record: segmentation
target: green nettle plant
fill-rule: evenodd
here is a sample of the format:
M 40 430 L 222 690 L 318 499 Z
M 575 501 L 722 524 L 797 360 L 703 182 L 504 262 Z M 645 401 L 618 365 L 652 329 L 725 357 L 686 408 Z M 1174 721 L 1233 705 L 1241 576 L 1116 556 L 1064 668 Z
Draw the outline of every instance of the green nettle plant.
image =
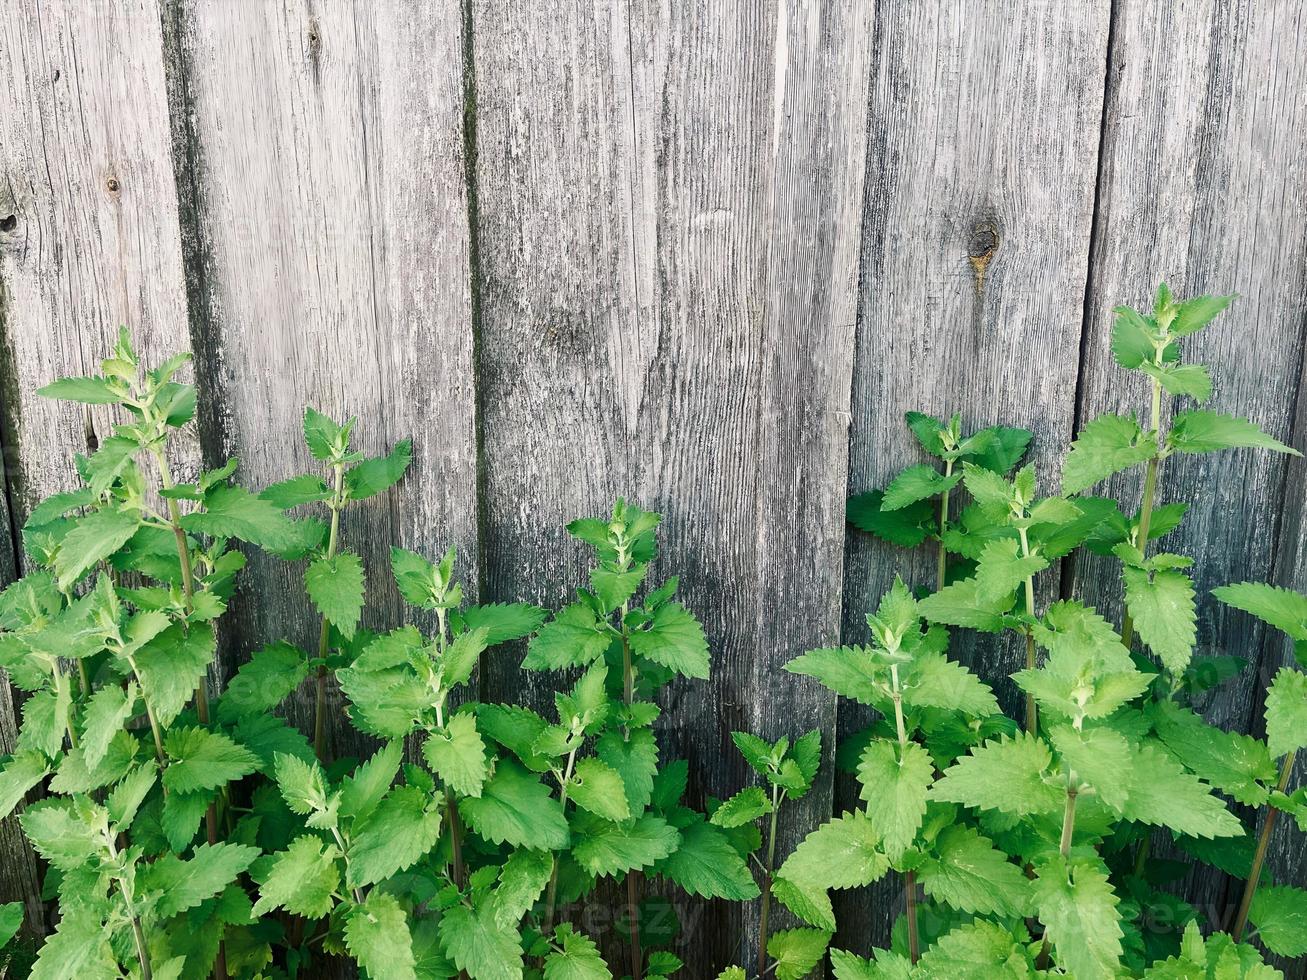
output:
M 1195 697 L 1238 670 L 1235 657 L 1195 658 L 1196 612 L 1188 557 L 1149 551 L 1152 542 L 1180 524 L 1186 507 L 1156 501 L 1159 469 L 1170 456 L 1249 446 L 1294 453 L 1246 420 L 1199 409 L 1177 411 L 1165 426 L 1164 395 L 1206 401 L 1213 387 L 1206 367 L 1180 363 L 1178 343 L 1208 325 L 1233 297 L 1175 300 L 1163 285 L 1151 313 L 1119 308 L 1111 346 L 1117 362 L 1150 378 L 1150 429 L 1128 416 L 1106 415 L 1085 424 L 1064 463 L 1061 493 L 1041 498 L 1032 466 L 1006 477 L 1026 448 L 1021 430 L 988 429 L 964 440 L 958 424 L 911 413 L 907 421 L 926 451 L 946 464 L 906 469 L 886 489 L 850 500 L 851 523 L 907 548 L 938 541 L 937 590 L 914 595 L 899 581 L 869 619 L 870 645 L 809 652 L 787 666 L 878 712 L 882 720 L 841 748 L 839 758 L 853 761 L 867 807 L 832 821 L 810 835 L 779 871 L 776 895 L 797 915 L 828 935 L 835 927 L 828 890 L 866 885 L 892 870 L 904 875 L 906 902 L 891 946 L 868 961 L 836 949 L 830 956 L 837 977 L 1027 976 L 1050 969 L 1079 977 L 1277 977 L 1242 936 L 1250 921 L 1263 948 L 1286 957 L 1307 953 L 1307 890 L 1258 883 L 1276 812 L 1288 813 L 1307 830 L 1307 790 L 1289 787 L 1295 751 L 1307 744 L 1307 674 L 1287 667 L 1278 672 L 1266 700 L 1266 741 L 1215 729 L 1194 711 Z M 949 627 L 1024 638 L 1027 664 L 1012 677 L 1027 698 L 1020 731 L 1001 714 L 989 688 L 945 657 Z M 1165 890 L 1187 867 L 1150 853 L 1157 827 L 1187 856 L 1247 881 L 1232 931 L 1202 939 L 1198 911 Z M 1040 580 L 1082 548 L 1120 561 L 1125 609 L 1120 630 L 1075 597 L 1039 607 Z M 1307 659 L 1307 596 L 1246 582 L 1216 590 L 1217 597 L 1289 634 L 1300 663 Z M 1144 468 L 1139 510 L 1083 491 L 1133 466 Z M 1256 841 L 1219 795 L 1266 811 Z M 950 519 L 949 496 L 960 482 L 971 499 L 955 522 Z M 985 441 L 1004 450 L 997 462 L 986 456 Z
M 753 843 L 682 803 L 689 772 L 683 760 L 662 766 L 653 725 L 660 713 L 653 696 L 676 675 L 697 680 L 709 677 L 709 652 L 702 628 L 691 612 L 673 599 L 679 584 L 675 576 L 655 587 L 647 580 L 660 517 L 619 499 L 610 518 L 574 520 L 567 531 L 594 549 L 597 562 L 589 574 L 591 588 L 579 590 L 577 600 L 559 611 L 531 641 L 523 666 L 533 671 L 585 668 L 573 695 L 557 697 L 557 725 L 523 708 L 479 707 L 478 718 L 492 738 L 531 771 L 553 773 L 571 833 L 571 849 L 555 858 L 544 911 L 544 926 L 547 930 L 560 903 L 572 904 L 593 894 L 600 878 L 626 879 L 626 907 L 622 927 L 628 938 L 630 977 L 665 977 L 681 967 L 678 958 L 665 951 L 643 955 L 641 879 L 646 872 L 663 877 L 693 896 L 745 901 L 760 894 L 745 863 Z
M 401 479 L 411 460 L 409 443 L 369 459 L 349 447 L 353 427 L 307 409 L 303 435 L 326 475 L 298 475 L 255 494 L 234 484 L 235 460 L 186 484 L 172 480 L 168 442 L 195 414 L 195 389 L 173 380 L 185 357 L 143 371 L 124 332 L 101 376 L 57 380 L 43 394 L 116 410 L 128 418 L 77 468 L 85 486 L 40 503 L 22 531 L 30 572 L 0 594 L 0 665 L 27 694 L 17 748 L 0 769 L 0 817 L 40 786 L 45 795 L 21 814 L 22 829 L 49 867 L 45 889 L 59 901 L 59 926 L 40 951 L 32 977 L 184 978 L 317 975 L 327 955 L 346 956 L 376 978 L 594 978 L 611 976 L 595 942 L 562 915 L 567 905 L 592 896 L 599 880 L 646 869 L 700 896 L 747 900 L 758 894 L 744 861 L 749 845 L 681 803 L 689 775 L 684 762 L 659 766 L 653 695 L 673 674 L 706 678 L 710 660 L 701 627 L 674 598 L 676 580 L 643 591 L 659 517 L 619 501 L 611 519 L 574 522 L 571 531 L 599 552 L 592 586 L 545 626 L 546 611 L 524 603 L 465 604 L 452 549 L 438 563 L 399 548 L 390 555 L 395 584 L 421 623 L 378 634 L 361 627 L 367 585 L 363 561 L 342 545 L 341 515 L 350 504 L 382 493 Z M 221 690 L 208 690 L 220 623 L 246 559 L 237 542 L 303 565 L 306 594 L 322 617 L 316 649 L 308 653 L 281 638 L 255 651 Z M 553 719 L 513 705 L 479 704 L 467 688 L 484 651 L 536 633 L 526 660 L 530 669 L 584 668 L 557 697 Z M 380 745 L 367 760 L 329 759 L 324 733 L 326 679 L 334 675 L 347 701 L 347 718 Z M 634 976 L 667 977 L 682 965 L 673 954 L 640 949 L 638 879 L 631 875 L 628 923 Z M 312 742 L 276 712 L 307 681 L 316 692 Z M 3 939 L 17 929 L 21 908 L 3 908 Z
M 567 530 L 595 552 L 588 586 L 554 616 L 528 603 L 467 604 L 451 550 L 439 560 L 393 548 L 390 571 L 414 622 L 378 634 L 363 626 L 368 581 L 362 559 L 343 545 L 342 513 L 399 482 L 412 458 L 408 442 L 372 459 L 350 449 L 353 426 L 308 409 L 303 434 L 323 473 L 297 476 L 255 493 L 235 484 L 235 461 L 178 484 L 169 470 L 169 441 L 195 415 L 195 389 L 174 380 L 184 356 L 144 371 L 124 334 L 98 377 L 61 379 L 42 392 L 120 413 L 113 435 L 76 466 L 84 486 L 39 503 L 22 529 L 28 574 L 0 593 L 0 666 L 26 694 L 16 748 L 0 770 L 0 818 L 40 791 L 19 821 L 47 866 L 46 895 L 58 898 L 59 926 L 39 952 L 31 976 L 50 979 L 319 976 L 329 955 L 348 958 L 377 980 L 599 980 L 613 975 L 596 939 L 578 927 L 577 907 L 616 903 L 623 965 L 636 980 L 674 975 L 673 933 L 650 914 L 668 894 L 759 903 L 755 972 L 733 965 L 722 980 L 801 980 L 828 958 L 838 980 L 1019 977 L 1274 978 L 1258 947 L 1288 958 L 1307 954 L 1307 889 L 1269 881 L 1264 859 L 1280 813 L 1307 832 L 1307 787 L 1292 786 L 1295 753 L 1307 746 L 1307 671 L 1282 667 L 1265 696 L 1265 739 L 1215 729 L 1196 710 L 1203 693 L 1239 672 L 1237 656 L 1198 656 L 1192 560 L 1153 545 L 1183 520 L 1185 505 L 1157 500 L 1160 469 L 1171 456 L 1247 447 L 1293 452 L 1245 420 L 1192 407 L 1168 411 L 1167 399 L 1207 400 L 1212 386 L 1206 367 L 1181 363 L 1178 343 L 1207 326 L 1231 297 L 1176 300 L 1162 287 L 1151 312 L 1118 309 L 1111 347 L 1119 365 L 1148 376 L 1150 424 L 1107 414 L 1084 425 L 1065 460 L 1058 493 L 1041 493 L 1026 430 L 993 426 L 964 437 L 960 420 L 909 414 L 908 426 L 935 463 L 908 467 L 884 489 L 850 500 L 851 522 L 899 546 L 936 546 L 934 591 L 896 581 L 869 617 L 867 644 L 807 651 L 786 666 L 871 710 L 874 722 L 839 746 L 835 761 L 858 779 L 861 805 L 817 827 L 776 867 L 781 809 L 813 786 L 822 749 L 818 732 L 772 742 L 738 731 L 733 740 L 760 780 L 702 812 L 686 804 L 688 765 L 660 758 L 657 693 L 673 678 L 706 679 L 710 657 L 702 626 L 675 598 L 677 580 L 650 582 L 660 516 L 619 500 L 609 517 L 574 521 Z M 211 687 L 218 632 L 251 548 L 303 566 L 306 595 L 321 616 L 315 650 L 269 637 L 222 687 Z M 903 881 L 903 908 L 888 946 L 867 959 L 829 946 L 837 926 L 831 890 L 862 888 L 893 874 Z M 564 672 L 551 711 L 477 701 L 471 682 L 486 651 L 529 636 L 523 668 Z M 1307 667 L 1307 595 L 1248 581 L 1215 589 L 1216 598 L 1289 636 L 1299 667 Z M 948 655 L 958 629 L 1025 646 L 1025 666 L 1010 677 L 1026 703 L 1012 720 L 989 685 Z M 1245 882 L 1234 921 L 1209 922 L 1167 888 L 1188 870 L 1175 852 Z M 1076 595 L 1072 561 L 1085 551 L 1119 562 L 1124 606 L 1118 627 Z M 376 748 L 367 759 L 332 758 L 325 734 L 329 679 L 345 697 L 347 719 Z M 1086 493 L 1110 477 L 1142 468 L 1140 506 Z M 315 694 L 311 738 L 289 724 L 278 709 L 308 683 Z M 0 907 L 0 941 L 13 937 L 22 909 Z M 773 898 L 802 924 L 772 932 Z

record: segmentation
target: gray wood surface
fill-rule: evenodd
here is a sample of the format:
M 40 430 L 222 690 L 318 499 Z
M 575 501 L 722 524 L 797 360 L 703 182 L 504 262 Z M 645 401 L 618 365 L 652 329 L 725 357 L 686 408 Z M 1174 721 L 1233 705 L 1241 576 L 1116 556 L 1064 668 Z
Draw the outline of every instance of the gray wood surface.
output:
M 395 625 L 403 615 L 388 564 L 392 543 L 436 557 L 454 543 L 470 596 L 477 594 L 475 397 L 467 207 L 462 130 L 461 20 L 458 5 L 249 3 L 185 3 L 171 11 L 165 25 L 170 47 L 174 123 L 186 126 L 175 147 L 180 176 L 190 180 L 186 229 L 197 337 L 211 365 L 207 395 L 213 406 L 207 447 L 214 456 L 238 455 L 242 481 L 257 487 L 315 468 L 300 434 L 305 404 L 340 419 L 357 414 L 356 447 L 368 453 L 385 452 L 401 438 L 414 439 L 414 463 L 400 488 L 345 510 L 341 547 L 360 553 L 367 568 L 373 627 Z M 303 593 L 302 567 L 259 556 L 251 560 L 238 609 L 232 660 L 283 636 L 316 653 L 318 621 Z M 331 747 L 337 756 L 365 748 L 344 719 L 338 691 L 329 692 Z M 288 714 L 311 732 L 313 694 L 307 685 Z
M 0 12 L 0 166 L 0 326 L 3 339 L 3 402 L 5 470 L 14 523 L 20 526 L 31 506 L 47 494 L 76 485 L 72 454 L 91 450 L 116 421 L 103 409 L 89 411 L 37 397 L 36 389 L 61 375 L 94 373 L 116 338 L 119 324 L 130 324 L 143 355 L 153 358 L 187 348 L 187 325 L 157 13 L 152 3 L 122 0 L 94 4 L 5 0 Z M 5 850 L 0 878 L 5 889 L 33 878 L 34 862 L 25 846 Z M 198 460 L 194 438 L 183 438 L 174 464 L 179 473 L 194 473 Z M 1 744 L 9 741 L 12 719 L 0 714 Z
M 1042 493 L 1057 490 L 1059 458 L 1071 434 L 1086 264 L 1089 250 L 1108 25 L 1107 4 L 1031 4 L 883 5 L 876 21 L 871 97 L 849 484 L 854 493 L 884 486 L 904 466 L 927 460 L 902 418 L 909 409 L 944 417 L 960 411 L 966 432 L 997 423 L 1030 427 Z M 912 587 L 935 586 L 935 551 L 928 546 L 910 554 L 853 530 L 846 545 L 845 642 L 866 641 L 865 617 L 899 572 Z M 893 876 L 866 894 L 841 895 L 839 944 L 856 951 L 888 944 L 890 926 L 904 908 L 902 881 Z M 1023 649 L 957 630 L 952 650 L 990 683 L 1009 708 L 1018 702 L 1008 676 L 1024 659 Z M 841 702 L 840 730 L 849 735 L 870 723 L 869 713 Z M 1039 583 L 1041 603 L 1056 595 L 1054 576 L 1047 572 Z M 842 779 L 840 805 L 856 806 L 856 786 Z
M 711 683 L 676 685 L 666 703 L 665 756 L 691 759 L 696 797 L 733 793 L 745 777 L 728 733 L 741 727 L 773 736 L 819 726 L 829 741 L 835 715 L 830 697 L 775 673 L 791 655 L 837 636 L 847 416 L 862 159 L 868 24 L 860 5 L 839 3 L 688 7 L 532 5 L 476 4 L 473 22 L 475 48 L 487 582 L 494 598 L 525 594 L 553 606 L 583 580 L 580 550 L 565 541 L 561 525 L 577 516 L 602 513 L 619 493 L 666 513 L 659 577 L 680 572 L 685 599 L 706 623 L 715 659 Z M 744 954 L 754 912 L 711 908 L 687 922 L 680 947 L 690 976 L 706 976 Z M 486 695 L 546 701 L 555 679 L 526 676 L 503 661 L 487 670 Z M 791 811 L 790 841 L 831 809 L 827 784 Z
M 1148 414 L 1148 387 L 1116 366 L 1109 351 L 1112 306 L 1149 304 L 1153 287 L 1165 279 L 1177 295 L 1238 292 L 1241 298 L 1207 330 L 1185 345 L 1186 358 L 1211 365 L 1217 386 L 1208 408 L 1248 417 L 1279 439 L 1289 439 L 1302 363 L 1307 287 L 1307 183 L 1299 163 L 1307 147 L 1307 109 L 1299 95 L 1307 81 L 1307 50 L 1302 9 L 1289 3 L 1205 3 L 1180 5 L 1124 4 L 1116 9 L 1104 136 L 1099 206 L 1082 368 L 1081 419 L 1109 411 Z M 1304 491 L 1300 468 L 1286 483 L 1286 456 L 1244 449 L 1215 456 L 1173 457 L 1163 465 L 1157 500 L 1194 499 L 1183 526 L 1159 544 L 1194 558 L 1199 600 L 1199 653 L 1234 653 L 1249 658 L 1249 670 L 1211 697 L 1206 714 L 1217 724 L 1247 731 L 1268 679 L 1264 632 L 1254 619 L 1223 606 L 1206 594 L 1218 584 L 1271 577 L 1282 500 L 1301 502 Z M 1215 922 L 1232 919 L 1234 904 L 1223 904 L 1225 876 L 1203 873 L 1188 883 L 1188 896 Z M 1101 561 L 1087 565 L 1085 587 L 1111 615 L 1120 609 L 1120 579 Z M 1156 57 L 1160 37 L 1185 38 L 1183 57 Z M 1138 501 L 1140 477 L 1137 473 L 1108 486 Z M 1291 585 L 1307 590 L 1301 576 Z

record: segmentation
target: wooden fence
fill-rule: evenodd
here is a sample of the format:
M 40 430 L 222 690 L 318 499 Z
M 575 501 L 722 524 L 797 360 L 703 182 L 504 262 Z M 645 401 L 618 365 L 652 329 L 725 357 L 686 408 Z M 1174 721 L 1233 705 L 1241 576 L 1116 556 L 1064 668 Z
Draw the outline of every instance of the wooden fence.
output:
M 34 396 L 51 377 L 89 372 L 125 322 L 149 355 L 191 348 L 204 405 L 180 468 L 236 453 L 246 483 L 261 486 L 309 465 L 296 423 L 305 402 L 336 415 L 357 413 L 368 450 L 412 436 L 416 464 L 397 492 L 353 516 L 343 535 L 379 571 L 391 542 L 432 554 L 457 544 L 462 574 L 482 600 L 524 598 L 555 607 L 581 578 L 582 556 L 561 531 L 567 519 L 602 512 L 619 493 L 666 513 L 663 571 L 678 573 L 713 642 L 714 679 L 676 688 L 668 712 L 673 751 L 692 760 L 695 794 L 728 794 L 746 778 L 727 733 L 739 727 L 774 736 L 819 726 L 828 740 L 865 720 L 778 667 L 806 647 L 863 638 L 862 613 L 896 573 L 928 583 L 927 565 L 844 533 L 845 494 L 875 486 L 917 454 L 900 419 L 907 408 L 1035 429 L 1035 459 L 1049 484 L 1079 420 L 1105 410 L 1142 410 L 1143 395 L 1107 354 L 1111 306 L 1142 301 L 1163 278 L 1180 294 L 1237 290 L 1244 298 L 1193 346 L 1219 372 L 1215 408 L 1248 415 L 1279 439 L 1307 449 L 1304 367 L 1307 281 L 1307 11 L 1295 0 L 592 0 L 0 0 L 0 324 L 7 525 L 0 576 L 22 569 L 17 531 L 35 500 L 73 481 L 71 452 L 104 435 L 110 422 Z M 1203 491 L 1169 546 L 1196 556 L 1200 589 L 1253 577 L 1307 590 L 1304 461 L 1250 451 L 1168 466 L 1162 493 Z M 1208 715 L 1230 728 L 1258 730 L 1263 687 L 1287 650 L 1250 620 L 1203 598 L 1201 643 L 1247 656 L 1255 666 L 1211 701 Z M 294 575 L 254 563 L 224 649 L 224 673 L 267 638 L 308 636 L 312 621 Z M 713 907 L 685 933 L 693 978 L 737 952 L 752 923 L 750 912 Z M 884 892 L 845 907 L 845 946 L 883 943 L 899 896 Z M 504 654 L 483 665 L 483 696 L 537 702 L 545 689 Z M 10 821 L 1 837 L 0 892 L 34 896 L 36 865 Z M 847 799 L 828 771 L 790 828 L 791 843 Z M 1284 825 L 1273 846 L 1276 879 L 1307 878 L 1303 838 Z M 1186 892 L 1217 920 L 1230 913 L 1225 879 L 1190 879 Z M 1085 595 L 1115 614 L 1118 586 L 1104 566 L 1079 569 Z M 974 661 L 1007 698 L 1013 657 L 989 648 Z M 0 735 L 12 733 L 12 702 L 0 704 Z M 398 600 L 382 592 L 383 620 L 400 616 Z

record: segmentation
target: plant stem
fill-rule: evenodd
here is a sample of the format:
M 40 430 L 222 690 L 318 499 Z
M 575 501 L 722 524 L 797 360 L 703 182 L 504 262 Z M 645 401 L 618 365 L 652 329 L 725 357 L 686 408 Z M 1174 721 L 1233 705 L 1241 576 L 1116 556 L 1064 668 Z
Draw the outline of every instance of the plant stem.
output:
M 916 964 L 920 957 L 920 944 L 916 903 L 916 879 L 914 870 L 905 874 L 905 896 L 909 951 L 911 963 Z M 900 751 L 899 763 L 902 765 L 908 742 L 908 737 L 902 707 L 902 696 L 897 664 L 891 664 L 892 699 L 894 706 L 896 727 Z
M 332 827 L 331 832 L 336 843 L 342 854 L 346 868 L 347 876 L 349 867 L 348 847 L 338 828 Z M 364 904 L 365 898 L 361 888 L 356 887 L 351 889 L 352 896 L 357 904 Z
M 160 766 L 161 773 L 166 764 L 166 756 L 163 748 L 160 727 L 152 707 L 141 684 L 141 675 L 133 655 L 128 655 L 127 659 L 137 683 L 141 688 L 141 698 L 144 703 L 155 746 L 157 760 Z M 161 781 L 164 795 L 167 796 L 167 787 Z
M 944 534 L 948 527 L 949 514 L 950 488 L 943 491 L 941 495 L 939 513 L 939 543 L 937 559 L 937 589 L 941 589 L 945 586 L 947 569 L 947 553 L 944 542 Z M 945 462 L 945 478 L 951 477 L 954 463 L 951 459 Z
M 181 514 L 177 501 L 169 496 L 166 500 L 169 523 L 175 536 L 182 575 L 185 611 L 189 615 L 193 611 L 194 593 L 193 567 L 185 532 L 180 524 Z M 205 725 L 209 724 L 209 708 L 205 678 L 202 677 L 195 690 L 197 714 L 201 723 Z M 160 480 L 163 490 L 170 490 L 175 486 L 166 457 L 161 449 L 154 449 L 153 453 L 160 473 Z
M 768 926 L 775 856 L 779 808 L 782 798 L 779 786 L 772 784 L 772 810 L 769 823 L 768 844 L 761 898 L 760 913 L 758 963 L 758 976 L 763 976 L 767 971 Z
M 628 923 L 631 941 L 631 980 L 642 980 L 642 953 L 639 924 L 639 871 L 629 871 L 626 877 L 628 913 Z M 634 701 L 634 675 L 633 662 L 625 620 L 629 610 L 629 603 L 624 603 L 620 609 L 623 656 L 623 670 L 624 702 L 629 707 Z M 630 732 L 629 725 L 623 725 L 624 740 L 629 742 Z
M 316 684 L 314 724 L 314 752 L 319 761 L 324 761 L 325 741 L 325 693 L 327 669 L 325 663 L 320 663 L 317 671 Z M 334 489 L 331 504 L 331 518 L 327 550 L 325 556 L 327 561 L 334 559 L 338 547 L 340 516 L 343 505 L 341 498 L 344 468 L 343 464 L 333 464 L 334 476 Z M 329 621 L 323 615 L 320 631 L 318 649 L 318 660 L 323 661 L 327 657 L 329 642 Z
M 1236 943 L 1240 941 L 1246 925 L 1250 909 L 1259 881 L 1278 811 L 1274 806 L 1268 806 L 1254 855 L 1249 877 L 1246 882 L 1231 934 Z M 1286 793 L 1291 778 L 1296 756 L 1296 750 L 1287 753 L 1282 764 L 1277 790 L 1282 793 Z
M 134 943 L 139 962 L 142 980 L 152 980 L 152 970 L 148 953 L 148 948 L 140 920 L 134 905 L 134 896 L 127 877 L 115 877 L 124 901 L 128 917 L 131 923 Z M 111 859 L 116 860 L 119 855 L 112 836 L 106 835 L 106 843 Z
M 1068 770 L 1066 785 L 1066 796 L 1059 851 L 1064 859 L 1069 856 L 1073 837 L 1078 792 L 1076 776 L 1074 770 Z M 1045 936 L 1036 964 L 1036 970 L 1047 970 L 1050 952 L 1050 941 Z
M 1025 699 L 1025 729 L 1029 732 L 1037 732 L 1038 718 L 1038 709 L 1033 695 L 1027 691 Z M 1026 669 L 1034 671 L 1037 665 L 1036 645 L 1032 627 L 1025 630 Z M 1035 600 L 1033 575 L 1025 579 L 1024 587 L 1027 616 L 1035 617 Z M 1029 557 L 1031 552 L 1026 528 L 1022 527 L 1018 529 L 1020 543 L 1023 557 Z
M 559 869 L 558 856 L 554 855 L 551 875 L 547 891 L 543 933 L 547 935 L 553 931 L 557 884 Z M 575 759 L 579 746 L 569 753 L 564 774 L 560 782 L 560 803 L 565 817 L 568 798 L 568 788 L 574 769 Z
M 1152 513 L 1154 506 L 1160 456 L 1164 447 L 1164 440 L 1161 431 L 1161 384 L 1155 378 L 1152 383 L 1151 414 L 1152 427 L 1157 434 L 1157 452 L 1147 463 L 1136 541 L 1136 546 L 1142 555 L 1147 553 Z M 1121 635 L 1124 646 L 1130 650 L 1133 639 L 1133 620 L 1127 605 L 1123 614 Z M 1159 349 L 1155 359 L 1160 364 L 1161 353 Z

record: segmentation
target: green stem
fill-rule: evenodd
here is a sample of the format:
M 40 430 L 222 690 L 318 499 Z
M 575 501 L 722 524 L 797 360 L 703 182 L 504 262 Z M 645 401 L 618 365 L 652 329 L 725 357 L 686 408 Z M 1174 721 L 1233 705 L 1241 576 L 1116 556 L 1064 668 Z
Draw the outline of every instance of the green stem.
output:
M 1139 520 L 1135 543 L 1140 553 L 1146 556 L 1148 548 L 1151 520 L 1154 504 L 1159 465 L 1165 445 L 1161 427 L 1161 397 L 1162 389 L 1160 381 L 1153 378 L 1151 396 L 1151 423 L 1157 439 L 1157 452 L 1147 462 Z M 1127 649 L 1131 648 L 1133 640 L 1133 620 L 1127 605 L 1123 614 L 1121 635 L 1123 643 Z M 1160 366 L 1165 343 L 1155 353 L 1154 362 Z
M 552 932 L 554 924 L 557 885 L 559 870 L 558 856 L 554 854 L 552 870 L 547 891 L 545 914 L 543 919 L 544 927 L 542 931 L 546 936 Z M 573 773 L 577 747 L 569 753 L 564 774 L 560 782 L 560 799 L 561 807 L 565 817 L 568 798 L 568 787 Z
M 57 659 L 53 662 L 53 680 L 56 690 L 56 697 L 61 696 L 65 689 L 69 689 L 69 696 L 71 700 L 71 691 L 68 677 L 63 671 Z M 73 713 L 69 712 L 65 726 L 71 748 L 76 749 L 79 744 L 72 718 Z
M 905 906 L 910 959 L 913 964 L 917 963 L 920 957 L 920 942 L 917 918 L 916 879 L 914 871 L 908 871 L 905 877 Z M 902 706 L 902 696 L 897 664 L 891 664 L 891 696 L 893 701 L 897 734 L 900 750 L 899 761 L 902 765 L 908 742 L 908 738 Z
M 348 848 L 338 828 L 332 827 L 331 832 L 336 843 L 342 854 L 348 876 L 349 865 Z M 363 904 L 365 900 L 365 896 L 361 888 L 355 887 L 350 890 L 356 904 Z
M 1038 718 L 1037 704 L 1032 694 L 1027 693 L 1025 699 L 1025 729 L 1029 732 L 1037 732 Z M 1026 669 L 1034 671 L 1037 665 L 1036 645 L 1032 627 L 1025 631 Z M 1025 602 L 1027 615 L 1033 618 L 1036 614 L 1033 576 L 1028 576 L 1024 583 Z M 1023 557 L 1029 557 L 1031 553 L 1026 528 L 1022 527 L 1018 531 Z
M 185 612 L 189 615 L 194 611 L 194 584 L 192 560 L 184 529 L 180 525 L 181 514 L 178 502 L 170 497 L 166 499 L 169 524 L 175 537 L 182 574 Z M 202 677 L 195 690 L 195 698 L 198 718 L 203 725 L 209 724 L 209 708 L 205 678 Z M 175 486 L 165 454 L 161 449 L 154 449 L 153 453 L 160 473 L 160 480 L 163 490 L 170 490 Z
M 945 547 L 944 538 L 945 533 L 948 528 L 949 514 L 950 489 L 945 489 L 941 495 L 939 513 L 939 545 L 937 559 L 937 589 L 941 589 L 945 586 L 947 569 L 947 552 Z M 951 477 L 954 463 L 951 459 L 945 462 L 945 478 Z
M 135 908 L 133 892 L 126 877 L 114 877 L 117 881 L 132 928 L 134 943 L 139 962 L 141 980 L 152 980 L 152 970 L 148 953 L 148 948 L 139 916 Z M 116 860 L 119 855 L 112 836 L 106 836 L 106 843 L 111 859 Z
M 1059 851 L 1064 859 L 1069 856 L 1073 838 L 1078 793 L 1076 777 L 1073 770 L 1067 770 L 1066 795 Z M 1047 970 L 1050 952 L 1050 941 L 1045 936 L 1036 964 L 1036 970 Z
M 137 683 L 138 687 L 141 687 L 141 697 L 145 707 L 155 746 L 157 760 L 160 766 L 161 772 L 166 765 L 166 755 L 162 745 L 161 730 L 152 707 L 141 684 L 141 675 L 133 655 L 128 655 L 127 659 Z M 162 783 L 164 795 L 167 795 L 167 785 Z
M 757 969 L 759 977 L 765 976 L 767 968 L 768 927 L 775 858 L 779 806 L 783 799 L 779 786 L 772 784 L 772 810 L 769 824 L 768 843 L 761 898 L 759 933 L 758 965 Z
M 631 980 L 642 980 L 642 952 L 639 921 L 639 871 L 630 871 L 626 877 L 628 920 L 631 942 Z M 633 662 L 626 623 L 629 604 L 624 603 L 621 608 L 621 626 L 623 657 L 623 679 L 624 701 L 628 708 L 634 701 L 634 675 Z M 629 741 L 630 733 L 629 725 L 623 725 L 624 740 Z
M 325 693 L 327 672 L 325 662 L 329 646 L 329 621 L 323 616 L 320 629 L 318 648 L 319 665 L 316 678 L 314 726 L 314 752 L 319 761 L 324 761 L 325 741 Z M 343 464 L 333 464 L 334 476 L 334 490 L 330 507 L 331 517 L 326 559 L 330 562 L 335 556 L 338 549 L 340 517 L 343 506 L 341 498 L 344 468 Z
M 1246 882 L 1231 934 L 1236 943 L 1241 941 L 1253 899 L 1257 888 L 1278 812 L 1274 806 L 1269 806 L 1259 836 L 1249 876 Z M 1291 778 L 1296 756 L 1296 750 L 1288 752 L 1283 761 L 1277 789 L 1280 793 L 1286 793 Z

